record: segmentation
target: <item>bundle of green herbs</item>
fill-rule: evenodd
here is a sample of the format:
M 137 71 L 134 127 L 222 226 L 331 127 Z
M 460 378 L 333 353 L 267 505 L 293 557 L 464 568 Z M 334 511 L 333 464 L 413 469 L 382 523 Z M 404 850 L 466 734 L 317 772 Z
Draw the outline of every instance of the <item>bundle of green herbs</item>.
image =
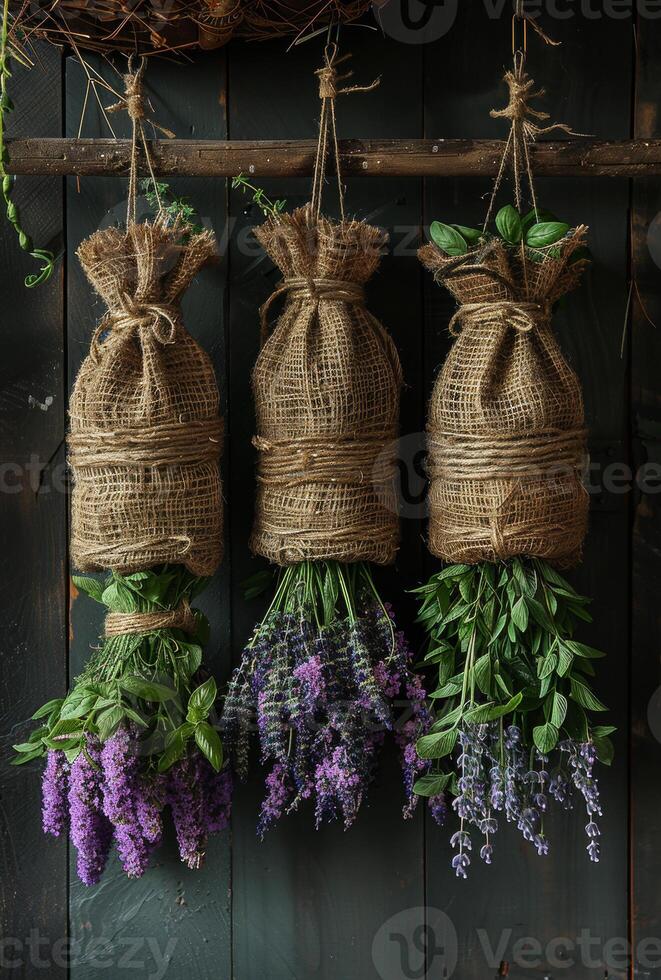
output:
M 592 689 L 593 662 L 604 654 L 573 638 L 577 623 L 590 620 L 586 601 L 549 564 L 541 560 L 515 558 L 506 562 L 447 566 L 418 591 L 421 601 L 419 618 L 430 638 L 425 662 L 438 667 L 438 688 L 429 695 L 434 706 L 432 731 L 417 742 L 419 756 L 432 762 L 433 771 L 416 782 L 415 791 L 424 796 L 450 795 L 459 826 L 451 840 L 456 852 L 451 860 L 457 876 L 467 877 L 475 833 L 481 837 L 480 857 L 490 864 L 500 813 L 542 854 L 548 854 L 549 842 L 545 832 L 545 815 L 552 800 L 569 810 L 578 801 L 586 814 L 587 851 L 592 861 L 599 861 L 599 828 L 596 820 L 602 813 L 595 768 L 597 761 L 609 765 L 613 757 L 612 726 L 599 724 L 596 716 L 607 710 Z
M 43 783 L 43 831 L 58 837 L 68 829 L 77 853 L 78 877 L 89 886 L 101 878 L 114 840 L 126 875 L 141 877 L 162 838 L 164 808 L 170 807 L 182 861 L 192 868 L 201 866 L 208 836 L 223 829 L 229 821 L 232 784 L 228 768 L 224 766 L 221 742 L 214 721 L 217 696 L 215 681 L 202 666 L 202 648 L 208 637 L 208 624 L 203 614 L 188 605 L 206 584 L 181 566 L 168 566 L 123 576 L 113 571 L 104 583 L 94 578 L 74 577 L 74 586 L 107 608 L 106 636 L 64 699 L 55 699 L 42 706 L 32 717 L 39 722 L 26 743 L 15 745 L 17 765 L 46 756 Z M 154 628 L 148 632 L 122 632 L 123 617 L 153 617 Z M 182 610 L 175 621 L 170 611 Z

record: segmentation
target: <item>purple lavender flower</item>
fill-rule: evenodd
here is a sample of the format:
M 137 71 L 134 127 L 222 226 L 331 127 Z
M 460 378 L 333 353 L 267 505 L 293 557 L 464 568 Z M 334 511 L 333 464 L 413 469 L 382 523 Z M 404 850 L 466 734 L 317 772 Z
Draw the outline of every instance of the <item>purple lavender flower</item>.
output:
M 88 739 L 86 752 L 81 752 L 71 766 L 69 792 L 70 837 L 77 850 L 77 872 L 81 881 L 88 886 L 98 883 L 105 868 L 112 841 L 112 826 L 102 811 L 102 795 L 100 761 L 100 753 L 98 747 L 92 740 Z
M 291 797 L 291 783 L 287 766 L 284 762 L 277 762 L 266 778 L 266 786 L 267 792 L 262 804 L 258 826 L 258 835 L 262 840 L 269 827 L 282 816 Z
M 168 796 L 177 838 L 181 860 L 191 869 L 197 869 L 201 867 L 205 857 L 208 834 L 208 824 L 203 807 L 200 773 L 201 758 L 197 755 L 187 756 L 173 765 L 169 772 Z
M 50 749 L 47 754 L 47 761 L 42 780 L 42 824 L 44 832 L 57 837 L 65 830 L 68 818 L 68 766 L 64 752 Z
M 205 776 L 207 827 L 209 834 L 218 833 L 226 829 L 230 821 L 233 786 L 232 772 L 226 768 L 217 774 L 209 764 L 203 765 Z
M 440 794 L 430 797 L 428 801 L 428 805 L 432 818 L 439 827 L 443 826 L 447 818 L 447 805 L 445 793 L 440 793 Z
M 128 728 L 120 727 L 114 735 L 105 742 L 101 751 L 101 763 L 103 771 L 103 811 L 114 827 L 116 845 L 124 871 L 131 878 L 139 878 L 146 870 L 149 862 L 150 848 L 144 834 L 138 814 L 138 800 L 142 811 L 149 807 L 142 793 L 138 791 L 138 773 L 139 759 L 135 742 Z

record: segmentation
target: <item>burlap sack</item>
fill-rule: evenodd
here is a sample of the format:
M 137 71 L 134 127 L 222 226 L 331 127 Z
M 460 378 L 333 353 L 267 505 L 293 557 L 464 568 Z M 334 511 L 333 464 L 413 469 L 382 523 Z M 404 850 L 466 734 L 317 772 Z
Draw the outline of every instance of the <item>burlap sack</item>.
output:
M 363 285 L 376 271 L 387 238 L 380 230 L 358 221 L 333 222 L 324 218 L 312 219 L 309 207 L 270 219 L 255 232 L 260 242 L 285 277 L 272 299 L 282 293 L 286 295 L 285 309 L 263 347 L 252 373 L 258 432 L 254 442 L 258 450 L 256 515 L 251 542 L 252 551 L 282 565 L 308 559 L 367 560 L 381 564 L 393 562 L 398 544 L 398 523 L 394 484 L 394 468 L 402 375 L 398 354 L 388 333 L 364 306 Z
M 130 225 L 127 232 L 112 227 L 95 233 L 80 245 L 78 255 L 87 277 L 108 307 L 76 380 L 70 402 L 70 462 L 73 473 L 71 551 L 74 565 L 81 570 L 113 569 L 125 574 L 164 563 L 180 563 L 199 576 L 212 575 L 222 556 L 222 502 L 219 460 L 222 438 L 218 391 L 210 359 L 182 326 L 179 300 L 201 266 L 215 253 L 215 239 L 209 231 L 184 237 L 183 230 L 159 221 Z
M 587 454 L 582 396 L 579 381 L 563 357 L 550 325 L 553 303 L 577 284 L 586 261 L 569 262 L 576 249 L 584 243 L 586 228 L 579 227 L 559 245 L 538 254 L 537 262 L 496 242 L 457 258 L 448 258 L 433 245 L 424 246 L 419 253 L 422 263 L 450 290 L 460 304 L 450 327 L 457 337 L 437 380 L 429 404 L 428 431 L 430 489 L 429 549 L 447 562 L 474 563 L 527 555 L 544 558 L 563 568 L 579 560 L 587 525 L 588 495 L 582 483 Z

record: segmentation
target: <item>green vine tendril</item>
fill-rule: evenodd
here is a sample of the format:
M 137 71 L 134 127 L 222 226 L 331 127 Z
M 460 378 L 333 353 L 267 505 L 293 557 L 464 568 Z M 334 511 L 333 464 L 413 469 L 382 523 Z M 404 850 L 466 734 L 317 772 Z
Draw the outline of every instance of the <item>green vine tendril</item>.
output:
M 258 206 L 266 217 L 274 218 L 282 212 L 286 205 L 286 201 L 281 199 L 271 201 L 266 195 L 263 188 L 257 187 L 248 181 L 244 175 L 240 173 L 232 179 L 232 189 L 241 189 L 244 193 L 250 193 L 252 202 Z
M 40 271 L 26 276 L 24 281 L 27 288 L 32 288 L 48 280 L 54 271 L 55 255 L 50 251 L 39 248 L 35 248 L 31 239 L 21 226 L 19 210 L 15 202 L 11 198 L 15 177 L 6 172 L 8 157 L 5 141 L 5 117 L 15 108 L 7 92 L 7 84 L 12 75 L 10 67 L 11 53 L 8 38 L 9 0 L 4 0 L 2 22 L 0 36 L 0 175 L 2 182 L 2 196 L 6 209 L 6 217 L 14 229 L 18 237 L 20 247 L 36 260 L 42 263 Z

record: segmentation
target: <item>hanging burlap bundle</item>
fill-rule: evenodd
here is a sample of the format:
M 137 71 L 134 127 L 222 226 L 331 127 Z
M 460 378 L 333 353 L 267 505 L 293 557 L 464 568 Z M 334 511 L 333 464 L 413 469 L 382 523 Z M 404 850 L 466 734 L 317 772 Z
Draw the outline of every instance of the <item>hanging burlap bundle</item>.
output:
M 578 561 L 587 525 L 588 497 L 582 479 L 586 462 L 586 436 L 580 382 L 565 360 L 551 329 L 552 305 L 578 283 L 585 261 L 571 261 L 577 248 L 584 244 L 586 228 L 579 227 L 560 243 L 531 257 L 496 241 L 456 258 L 447 257 L 433 245 L 424 246 L 419 253 L 422 262 L 448 287 L 460 305 L 450 325 L 456 339 L 434 387 L 429 407 L 430 524 L 429 549 L 447 562 L 474 563 L 527 555 L 546 559 L 563 568 Z
M 305 560 L 371 561 L 382 564 L 393 562 L 399 538 L 394 476 L 402 367 L 390 336 L 365 307 L 364 284 L 374 274 L 387 238 L 380 230 L 358 221 L 335 222 L 314 215 L 310 206 L 268 220 L 255 234 L 285 277 L 272 299 L 282 293 L 286 295 L 285 309 L 262 348 L 253 375 L 258 434 L 254 441 L 259 452 L 256 513 L 251 545 L 255 552 L 282 565 Z
M 73 475 L 71 550 L 74 565 L 82 571 L 109 568 L 124 574 L 169 562 L 184 564 L 194 575 L 212 575 L 222 556 L 222 502 L 219 463 L 222 435 L 218 391 L 210 359 L 182 326 L 179 300 L 202 265 L 215 253 L 215 238 L 208 232 L 186 236 L 186 230 L 159 219 L 151 223 L 129 223 L 127 232 L 112 227 L 95 233 L 79 247 L 78 256 L 89 281 L 107 306 L 74 386 L 70 404 L 71 430 L 68 444 Z

